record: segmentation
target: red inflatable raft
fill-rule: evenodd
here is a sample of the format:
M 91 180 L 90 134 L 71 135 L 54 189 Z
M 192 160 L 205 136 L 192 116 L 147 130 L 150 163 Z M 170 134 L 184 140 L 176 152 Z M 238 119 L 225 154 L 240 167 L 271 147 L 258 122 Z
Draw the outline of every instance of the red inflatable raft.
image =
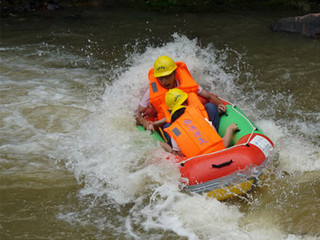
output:
M 223 200 L 234 196 L 243 194 L 251 190 L 271 164 L 268 158 L 273 150 L 273 143 L 266 135 L 251 122 L 239 108 L 226 101 L 223 101 L 227 108 L 226 114 L 222 115 L 220 119 L 219 135 L 223 137 L 227 127 L 232 123 L 236 123 L 239 129 L 234 136 L 229 147 L 223 150 L 190 158 L 183 158 L 176 156 L 174 157 L 179 165 L 182 178 L 186 179 L 186 190 L 198 193 L 205 193 L 209 196 L 217 198 L 219 200 Z M 160 135 L 155 132 L 152 136 L 158 140 L 163 141 Z

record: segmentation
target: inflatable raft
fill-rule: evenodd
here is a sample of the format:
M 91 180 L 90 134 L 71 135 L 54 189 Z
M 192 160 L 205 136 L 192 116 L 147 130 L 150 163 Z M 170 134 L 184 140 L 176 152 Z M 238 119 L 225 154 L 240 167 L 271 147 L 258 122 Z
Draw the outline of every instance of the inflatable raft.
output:
M 239 131 L 236 132 L 232 139 L 229 147 L 220 151 L 194 157 L 190 158 L 184 158 L 174 155 L 174 158 L 179 165 L 182 178 L 187 180 L 186 190 L 193 192 L 202 194 L 204 193 L 211 197 L 215 197 L 219 200 L 223 200 L 228 198 L 246 193 L 252 189 L 268 168 L 269 164 L 268 158 L 273 150 L 274 145 L 270 139 L 248 119 L 242 111 L 236 106 L 226 101 L 221 100 L 227 109 L 226 113 L 220 116 L 220 124 L 218 132 L 220 136 L 224 136 L 227 127 L 232 123 L 237 124 Z M 160 141 L 164 141 L 159 132 L 153 132 L 153 138 Z M 140 130 L 144 130 L 143 127 L 140 126 Z

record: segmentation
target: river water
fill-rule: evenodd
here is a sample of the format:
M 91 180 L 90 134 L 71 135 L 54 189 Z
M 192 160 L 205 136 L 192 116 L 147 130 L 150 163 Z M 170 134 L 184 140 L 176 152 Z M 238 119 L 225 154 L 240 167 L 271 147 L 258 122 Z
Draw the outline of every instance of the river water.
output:
M 245 12 L 198 14 L 153 13 L 130 10 L 102 9 L 87 9 L 80 12 L 62 11 L 33 16 L 1 18 L 0 153 L 1 176 L 0 239 L 268 239 L 320 239 L 320 110 L 320 42 L 295 34 L 270 32 L 268 24 L 281 18 L 298 14 L 290 12 Z M 133 114 L 148 84 L 147 73 L 157 57 L 165 54 L 179 61 L 185 61 L 192 75 L 204 88 L 238 105 L 275 144 L 275 150 L 271 158 L 275 163 L 268 177 L 257 189 L 242 197 L 221 202 L 204 196 L 183 192 L 179 183 L 179 170 L 167 159 L 167 155 L 148 135 L 137 131 Z

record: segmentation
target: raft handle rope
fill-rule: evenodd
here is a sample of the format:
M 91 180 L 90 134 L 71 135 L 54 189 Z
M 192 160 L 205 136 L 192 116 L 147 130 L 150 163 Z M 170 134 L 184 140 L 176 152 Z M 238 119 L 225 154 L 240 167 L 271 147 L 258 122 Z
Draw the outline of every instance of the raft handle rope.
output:
M 227 148 L 216 152 L 204 154 L 192 157 L 185 160 L 179 163 L 182 168 L 185 164 L 187 162 L 196 158 L 213 155 L 218 153 L 226 151 L 230 149 L 242 146 L 245 146 L 250 147 L 249 143 L 254 133 L 257 129 L 245 115 L 240 112 L 236 109 L 236 105 L 235 105 L 231 103 L 229 104 L 231 105 L 233 110 L 240 115 L 249 123 L 252 128 L 252 131 L 246 143 L 244 143 Z M 222 100 L 226 101 L 223 99 L 222 99 Z
M 212 164 L 212 167 L 215 168 L 219 168 L 230 165 L 233 161 L 234 160 L 232 160 L 219 164 Z

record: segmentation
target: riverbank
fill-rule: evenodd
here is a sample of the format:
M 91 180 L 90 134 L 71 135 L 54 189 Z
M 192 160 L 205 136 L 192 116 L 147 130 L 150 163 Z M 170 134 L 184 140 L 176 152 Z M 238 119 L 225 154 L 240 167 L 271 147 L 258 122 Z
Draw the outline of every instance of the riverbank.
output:
M 106 1 L 98 0 L 68 0 L 64 1 L 52 0 L 42 0 L 38 1 L 34 0 L 14 1 L 5 0 L 0 2 L 0 16 L 3 17 L 23 15 L 27 14 L 42 13 L 42 12 L 59 10 L 63 8 L 73 8 L 106 7 L 131 8 L 152 11 L 179 12 L 212 12 L 234 10 L 294 10 L 292 9 L 300 10 L 306 13 L 320 11 L 320 2 L 317 0 L 265 0 L 261 1 L 229 0 L 213 0 L 203 1 L 181 0 L 162 0 L 164 1 L 152 0 L 147 1 L 141 0 L 110 0 Z

